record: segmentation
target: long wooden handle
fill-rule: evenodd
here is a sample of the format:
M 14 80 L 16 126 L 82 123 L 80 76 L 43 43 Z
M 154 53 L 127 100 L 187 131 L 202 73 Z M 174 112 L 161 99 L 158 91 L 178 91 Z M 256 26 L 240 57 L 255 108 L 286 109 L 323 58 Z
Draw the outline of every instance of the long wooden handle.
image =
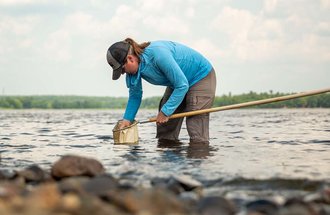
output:
M 325 93 L 330 92 L 330 88 L 325 88 L 327 89 L 316 90 L 289 95 L 278 97 L 260 100 L 248 102 L 225 106 L 199 110 L 174 114 L 170 116 L 170 119 L 186 117 L 201 114 L 214 112 L 240 108 L 245 107 L 264 104 L 282 101 L 292 99 L 308 96 Z M 155 122 L 156 120 L 156 116 L 145 121 L 141 121 L 138 123 L 142 123 Z

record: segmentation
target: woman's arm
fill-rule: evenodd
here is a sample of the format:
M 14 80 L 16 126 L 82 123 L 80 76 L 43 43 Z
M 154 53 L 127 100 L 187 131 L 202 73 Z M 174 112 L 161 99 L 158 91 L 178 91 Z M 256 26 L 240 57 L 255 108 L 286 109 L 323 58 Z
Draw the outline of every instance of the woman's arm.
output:
M 125 112 L 123 118 L 124 120 L 132 122 L 134 121 L 136 115 L 141 103 L 142 99 L 142 93 L 143 95 L 142 87 L 142 83 L 141 78 L 140 78 L 135 85 L 128 85 L 129 87 L 129 96 L 128 101 Z
M 170 51 L 168 50 L 159 50 L 156 57 L 155 58 L 156 63 L 158 67 L 166 77 L 172 85 L 173 91 L 167 102 L 165 103 L 161 109 L 164 115 L 169 116 L 173 114 L 173 113 L 183 100 L 189 88 L 189 84 L 188 81 L 183 72 L 173 57 Z

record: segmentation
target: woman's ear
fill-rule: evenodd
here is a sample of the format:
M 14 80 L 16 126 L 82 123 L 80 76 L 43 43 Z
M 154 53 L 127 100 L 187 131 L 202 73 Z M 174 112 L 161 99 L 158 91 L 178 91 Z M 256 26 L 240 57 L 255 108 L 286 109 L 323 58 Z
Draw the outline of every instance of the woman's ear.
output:
M 131 64 L 134 60 L 133 56 L 131 55 L 127 55 L 127 60 L 131 62 Z

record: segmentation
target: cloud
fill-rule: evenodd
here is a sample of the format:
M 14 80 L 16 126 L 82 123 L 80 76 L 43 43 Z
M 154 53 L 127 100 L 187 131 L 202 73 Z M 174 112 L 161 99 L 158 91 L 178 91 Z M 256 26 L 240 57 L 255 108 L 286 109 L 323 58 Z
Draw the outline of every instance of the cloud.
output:
M 36 16 L 14 17 L 4 16 L 0 16 L 0 30 L 1 34 L 12 34 L 17 36 L 24 35 L 28 35 L 32 30 L 39 22 L 40 21 L 40 17 Z
M 45 3 L 48 1 L 46 0 L 0 0 L 0 5 L 6 6 L 21 5 L 33 4 L 40 3 Z
M 155 2 L 151 0 L 137 0 L 135 4 L 125 5 L 121 5 L 116 11 L 116 12 L 112 18 L 111 21 L 112 26 L 119 31 L 129 31 L 134 33 L 138 32 L 138 28 L 142 31 L 149 31 L 157 33 L 166 36 L 176 34 L 182 35 L 189 33 L 189 27 L 183 17 L 180 16 L 183 14 L 178 14 L 179 7 L 175 7 L 174 10 L 166 7 L 173 4 L 166 2 L 162 0 Z M 194 17 L 194 12 L 193 8 L 188 8 L 184 10 L 185 17 Z M 161 12 L 162 16 L 158 16 Z
M 321 0 L 321 6 L 325 9 L 330 9 L 330 0 Z
M 211 29 L 213 29 L 222 32 L 227 35 L 230 41 L 229 47 L 226 53 L 226 57 L 231 58 L 237 58 L 243 61 L 250 60 L 266 60 L 272 58 L 274 53 L 275 55 L 279 44 L 278 40 L 282 35 L 282 29 L 278 21 L 270 19 L 269 20 L 265 20 L 258 16 L 253 14 L 247 10 L 237 9 L 229 7 L 225 7 L 222 11 L 211 23 Z
M 224 51 L 218 48 L 210 39 L 206 38 L 200 38 L 202 39 L 192 41 L 189 43 L 191 47 L 203 54 L 203 55 L 209 59 L 214 62 L 219 61 L 219 59 L 222 59 L 225 55 Z
M 166 7 L 165 2 L 167 1 L 163 0 L 159 0 L 156 2 L 153 0 L 137 0 L 135 4 L 136 7 L 140 8 L 141 11 L 145 11 L 152 12 L 156 13 L 161 12 L 165 9 L 163 8 Z M 171 0 L 167 0 L 169 1 Z
M 113 20 L 108 21 L 104 21 L 97 19 L 92 15 L 85 12 L 79 11 L 68 15 L 63 19 L 61 25 L 57 27 L 59 28 L 53 29 L 54 31 L 47 35 L 47 37 L 44 43 L 44 49 L 47 50 L 47 57 L 50 59 L 62 62 L 67 62 L 74 59 L 80 59 L 87 58 L 91 62 L 97 58 L 101 58 L 101 53 L 95 53 L 95 46 L 101 44 L 96 41 L 106 41 L 109 34 L 114 36 L 113 29 L 116 29 L 116 26 L 113 26 Z M 102 58 L 104 57 L 102 54 Z M 87 64 L 90 66 L 91 64 Z
M 330 23 L 328 22 L 324 22 L 326 21 L 318 23 L 315 28 L 317 33 L 322 36 L 326 36 L 329 37 L 330 35 Z
M 188 9 L 187 7 L 184 13 L 184 14 L 187 18 L 191 18 L 195 17 L 195 9 L 192 7 L 188 7 Z
M 329 47 L 329 40 L 326 35 L 330 32 L 328 24 L 321 20 L 316 20 L 307 16 L 306 14 L 302 15 L 301 8 L 289 15 L 285 15 L 281 17 L 277 18 L 271 16 L 267 16 L 267 12 L 271 11 L 275 13 L 277 9 L 276 5 L 282 6 L 279 1 L 274 1 L 265 6 L 264 10 L 257 13 L 242 9 L 238 9 L 230 7 L 224 7 L 220 14 L 213 19 L 210 26 L 211 30 L 227 35 L 229 41 L 229 45 L 225 57 L 242 61 L 253 61 L 257 62 L 270 61 L 277 61 L 281 59 L 296 61 L 300 60 L 304 61 L 319 62 L 325 62 L 330 60 L 328 52 L 325 47 Z M 320 35 L 321 31 L 324 36 Z M 293 5 L 289 8 L 295 7 Z
M 123 34 L 119 32 L 124 32 L 127 34 L 131 34 L 139 31 L 137 30 L 142 27 L 141 24 L 141 19 L 143 15 L 143 14 L 138 11 L 132 6 L 125 5 L 123 4 L 118 7 L 108 23 L 107 23 L 114 37 L 115 37 Z
M 267 12 L 273 12 L 276 8 L 278 1 L 279 0 L 268 0 L 264 1 L 264 10 Z
M 33 49 L 33 45 L 36 39 L 35 37 L 31 37 L 36 27 L 40 22 L 40 17 L 38 16 L 13 17 L 2 15 L 0 15 L 0 62 L 9 62 L 11 55 L 18 57 L 20 53 L 25 53 L 30 52 L 30 49 Z
M 149 28 L 155 30 L 156 32 L 161 34 L 165 36 L 176 34 L 177 35 L 184 35 L 189 33 L 189 27 L 183 20 L 178 17 L 171 15 L 167 15 L 169 16 L 159 17 L 149 16 L 143 19 L 143 23 Z
M 44 45 L 44 49 L 40 50 L 42 52 L 47 53 L 46 56 L 53 61 L 67 61 L 71 60 L 72 56 L 72 50 L 70 45 L 71 41 L 72 40 L 69 32 L 65 30 L 59 30 L 50 34 L 47 40 Z

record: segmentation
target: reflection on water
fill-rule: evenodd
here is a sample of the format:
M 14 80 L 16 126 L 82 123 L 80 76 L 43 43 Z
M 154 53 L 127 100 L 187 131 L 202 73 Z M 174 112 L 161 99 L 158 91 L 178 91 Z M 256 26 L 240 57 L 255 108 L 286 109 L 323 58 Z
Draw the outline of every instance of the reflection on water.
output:
M 207 185 L 214 186 L 238 179 L 251 180 L 268 184 L 273 178 L 284 179 L 288 181 L 302 179 L 328 181 L 330 177 L 330 126 L 330 109 L 311 109 L 249 110 L 245 109 L 211 113 L 210 131 L 211 137 L 210 144 L 189 143 L 189 138 L 184 124 L 180 138 L 180 142 L 158 142 L 155 136 L 156 127 L 154 123 L 139 124 L 139 145 L 113 145 L 112 129 L 122 115 L 122 111 L 78 110 L 0 110 L 0 140 L 1 168 L 22 168 L 34 163 L 46 168 L 61 156 L 65 154 L 77 154 L 96 158 L 104 164 L 108 172 L 146 186 L 152 177 L 166 177 L 173 174 L 188 174 Z M 157 112 L 150 110 L 140 112 L 137 118 L 142 120 L 154 116 Z
M 163 140 L 158 140 L 157 148 L 166 150 L 182 156 L 186 156 L 187 158 L 194 159 L 207 159 L 210 155 L 211 157 L 211 151 L 216 149 L 208 144 L 209 143 L 193 143 L 183 144 L 185 143 L 179 141 Z

